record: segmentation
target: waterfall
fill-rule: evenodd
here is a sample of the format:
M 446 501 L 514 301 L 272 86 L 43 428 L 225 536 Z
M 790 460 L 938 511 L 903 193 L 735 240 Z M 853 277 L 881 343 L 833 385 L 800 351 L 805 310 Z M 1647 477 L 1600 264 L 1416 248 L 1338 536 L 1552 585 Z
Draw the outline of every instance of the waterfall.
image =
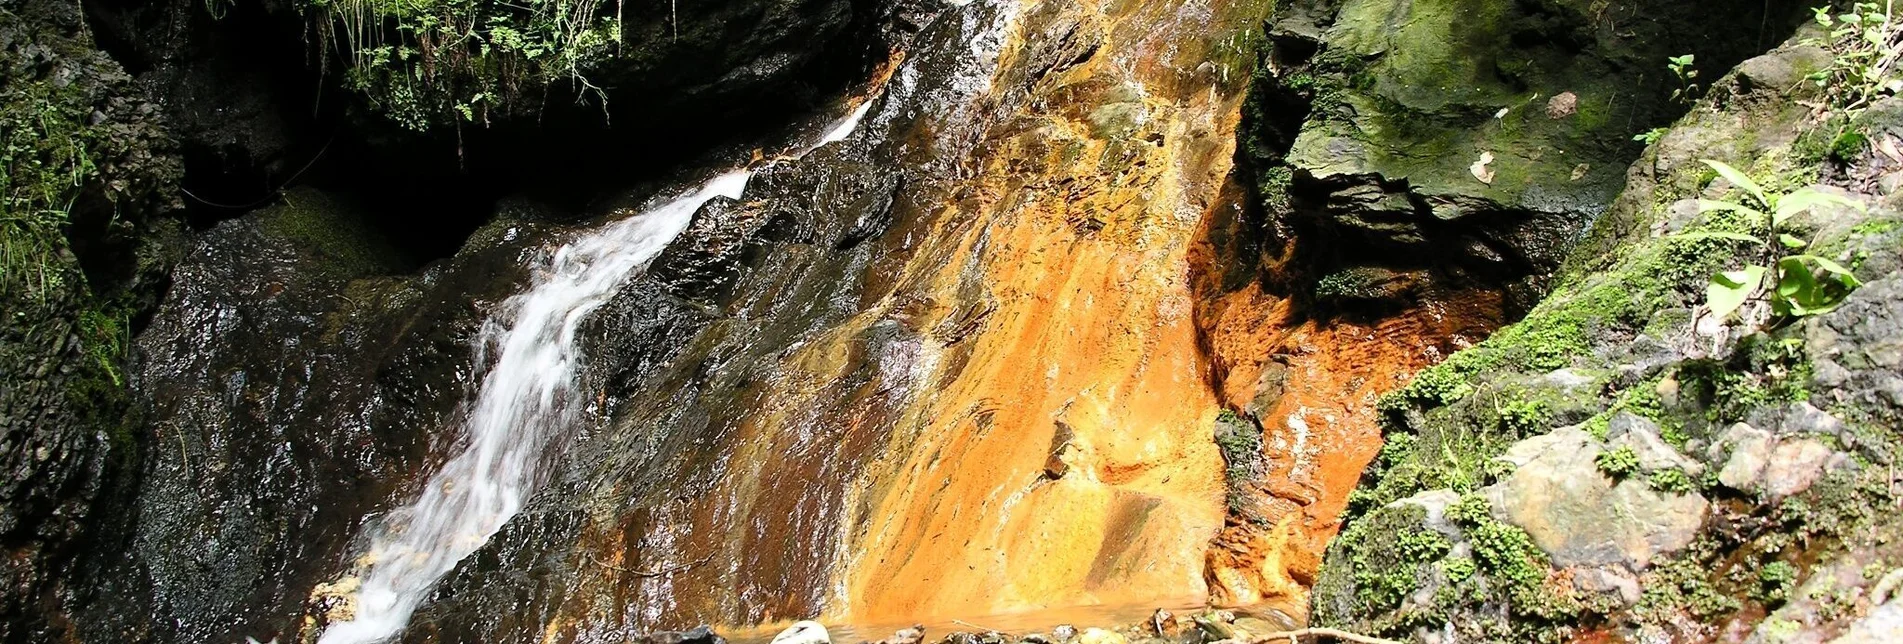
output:
M 574 240 L 556 251 L 526 290 L 509 298 L 486 320 L 474 344 L 479 356 L 494 351 L 495 359 L 467 413 L 459 452 L 425 483 L 419 497 L 369 528 L 369 546 L 351 619 L 329 625 L 318 644 L 367 644 L 386 641 L 400 634 L 436 582 L 482 545 L 518 512 L 540 478 L 537 469 L 546 451 L 561 443 L 553 439 L 573 429 L 585 395 L 575 390 L 582 359 L 575 338 L 580 322 L 614 295 L 620 286 L 645 269 L 663 249 L 689 225 L 696 210 L 715 197 L 739 198 L 753 172 L 742 168 L 719 175 L 692 190 Z M 800 154 L 850 136 L 873 102 L 869 98 Z

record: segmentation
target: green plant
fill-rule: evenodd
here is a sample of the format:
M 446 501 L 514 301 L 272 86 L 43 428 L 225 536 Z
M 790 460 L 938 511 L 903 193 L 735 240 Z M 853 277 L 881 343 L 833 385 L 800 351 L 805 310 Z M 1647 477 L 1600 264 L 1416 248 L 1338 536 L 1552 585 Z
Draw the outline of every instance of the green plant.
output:
M 1723 320 L 1762 292 L 1768 296 L 1774 313 L 1782 317 L 1801 317 L 1825 313 L 1839 306 L 1862 283 L 1846 268 L 1831 259 L 1811 254 L 1779 254 L 1759 253 L 1758 259 L 1770 258 L 1769 264 L 1750 261 L 1742 268 L 1714 275 L 1707 289 L 1707 305 L 1713 315 Z M 1863 210 L 1866 206 L 1854 200 L 1808 188 L 1785 194 L 1770 193 L 1738 169 L 1717 160 L 1702 161 L 1746 194 L 1748 201 L 1699 200 L 1700 212 L 1720 211 L 1742 215 L 1755 234 L 1724 231 L 1696 231 L 1674 235 L 1682 240 L 1719 239 L 1742 241 L 1762 246 L 1797 251 L 1808 247 L 1811 243 L 1795 236 L 1787 225 L 1793 216 L 1823 205 L 1835 204 Z
M 1500 420 L 1501 427 L 1517 435 L 1525 436 L 1534 434 L 1545 428 L 1548 418 L 1548 414 L 1544 406 L 1537 401 L 1510 399 L 1503 402 L 1496 402 L 1495 411 Z
M 1772 561 L 1759 570 L 1758 576 L 1759 586 L 1756 592 L 1760 598 L 1767 602 L 1780 602 L 1788 598 L 1797 581 L 1799 572 L 1795 565 L 1783 561 Z
M 1683 470 L 1676 468 L 1669 468 L 1656 471 L 1650 474 L 1649 481 L 1650 487 L 1659 491 L 1682 495 L 1694 492 L 1698 489 L 1697 485 Z
M 1701 86 L 1695 82 L 1699 76 L 1699 72 L 1695 67 L 1695 56 L 1690 54 L 1679 56 L 1668 57 L 1668 68 L 1678 83 L 1672 95 L 1671 100 L 1681 104 L 1688 104 L 1695 100 Z
M 601 0 L 303 0 L 299 7 L 312 14 L 319 47 L 343 52 L 345 81 L 387 117 L 406 127 L 419 130 L 446 121 L 486 122 L 492 110 L 530 101 L 533 92 L 559 81 L 569 81 L 585 96 L 606 97 L 584 74 L 590 67 L 616 54 L 624 42 L 619 4 L 610 16 L 601 15 L 609 5 Z
M 1883 95 L 1893 95 L 1903 88 L 1903 82 L 1895 74 L 1899 58 L 1903 58 L 1903 27 L 1895 13 L 1894 0 L 1882 2 L 1859 2 L 1852 4 L 1847 12 L 1833 15 L 1830 6 L 1816 7 L 1814 11 L 1817 23 L 1830 31 L 1821 44 L 1832 53 L 1831 64 L 1809 76 L 1826 93 L 1826 100 L 1820 104 L 1820 112 L 1855 116 Z
M 1477 571 L 1477 564 L 1472 558 L 1458 557 L 1447 561 L 1444 567 L 1445 574 L 1449 582 L 1453 584 L 1458 584 L 1472 577 Z
M 1638 456 L 1629 446 L 1622 446 L 1616 449 L 1603 451 L 1595 457 L 1594 462 L 1600 471 L 1615 480 L 1624 478 L 1637 471 L 1639 466 Z
M 1647 146 L 1655 145 L 1663 136 L 1669 132 L 1669 128 L 1660 127 L 1655 128 L 1634 136 L 1632 140 L 1640 142 Z
M 99 175 L 93 148 L 101 134 L 84 122 L 93 111 L 75 83 L 50 77 L 19 77 L 0 82 L 0 296 L 19 295 L 34 301 L 60 286 L 69 272 L 60 267 L 59 257 L 66 244 L 62 229 L 68 222 L 70 208 L 85 186 Z

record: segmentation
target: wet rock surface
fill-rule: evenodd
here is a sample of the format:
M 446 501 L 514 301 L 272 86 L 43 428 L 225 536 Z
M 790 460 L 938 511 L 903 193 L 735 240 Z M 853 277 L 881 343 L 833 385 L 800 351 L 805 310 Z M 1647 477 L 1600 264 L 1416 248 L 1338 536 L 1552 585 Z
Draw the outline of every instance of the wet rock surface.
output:
M 81 612 L 81 634 L 88 637 L 138 637 L 161 641 L 221 641 L 290 630 L 302 618 L 306 596 L 337 559 L 347 556 L 358 522 L 415 479 L 440 433 L 420 429 L 451 425 L 475 367 L 469 343 L 489 304 L 511 293 L 520 276 L 520 254 L 531 252 L 529 226 L 509 224 L 494 246 L 478 248 L 412 278 L 388 275 L 406 264 L 348 202 L 316 191 L 296 191 L 282 204 L 221 224 L 198 238 L 195 250 L 176 268 L 166 301 L 138 342 L 134 377 L 145 424 L 136 429 L 145 440 L 137 482 L 118 511 L 100 518 L 103 525 L 84 579 L 91 591 Z
M 44 642 L 67 635 L 74 558 L 86 550 L 90 516 L 115 507 L 114 486 L 123 481 L 136 452 L 134 435 L 124 416 L 131 408 L 124 389 L 126 339 L 164 290 L 166 274 L 182 247 L 177 226 L 165 218 L 178 208 L 168 189 L 179 173 L 178 160 L 156 117 L 158 107 L 142 100 L 124 69 L 96 49 L 76 4 L 15 2 L 0 13 L 0 227 L 0 399 L 0 642 Z

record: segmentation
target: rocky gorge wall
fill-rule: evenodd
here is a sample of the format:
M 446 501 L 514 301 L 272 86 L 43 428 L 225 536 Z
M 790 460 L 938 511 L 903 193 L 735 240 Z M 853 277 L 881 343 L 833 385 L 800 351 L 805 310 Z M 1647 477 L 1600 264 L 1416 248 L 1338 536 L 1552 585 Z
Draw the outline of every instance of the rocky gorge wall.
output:
M 1426 639 L 1446 622 L 1499 638 L 1558 633 L 1615 613 L 1528 608 L 1516 593 L 1527 567 L 1486 568 L 1467 586 L 1433 584 L 1461 553 L 1516 547 L 1511 510 L 1468 546 L 1443 507 L 1486 485 L 1510 508 L 1506 470 L 1485 465 L 1506 442 L 1441 436 L 1461 423 L 1511 427 L 1594 417 L 1588 402 L 1535 399 L 1524 418 L 1504 412 L 1525 401 L 1477 379 L 1566 364 L 1623 339 L 1569 313 L 1550 323 L 1607 250 L 1643 243 L 1607 231 L 1645 218 L 1628 164 L 1646 150 L 1631 137 L 1688 111 L 1662 61 L 1692 51 L 1712 74 L 1783 39 L 1798 8 L 1727 2 L 1716 22 L 1674 3 L 1414 1 L 1064 3 L 1003 0 L 897 11 L 928 24 L 831 114 L 870 101 L 857 133 L 798 160 L 775 152 L 792 133 L 711 151 L 691 168 L 590 206 L 587 221 L 528 199 L 505 200 L 454 255 L 420 267 L 365 203 L 317 190 L 292 190 L 270 207 L 196 232 L 157 314 L 139 331 L 131 376 L 138 464 L 93 533 L 95 551 L 60 596 L 61 636 L 75 641 L 305 641 L 354 610 L 362 526 L 412 496 L 455 445 L 465 402 L 487 366 L 470 345 L 486 315 L 579 230 L 630 214 L 708 169 L 749 162 L 758 172 L 745 196 L 709 202 L 665 254 L 582 325 L 589 405 L 528 507 L 442 581 L 403 641 L 605 641 L 702 623 L 741 626 L 815 616 L 853 624 L 976 615 L 1067 605 L 1211 601 L 1305 615 L 1314 586 L 1316 621 Z M 1397 561 L 1377 535 L 1412 526 L 1395 504 L 1444 487 L 1450 492 L 1415 502 L 1449 547 Z M 1560 549 L 1564 534 L 1526 526 L 1533 547 Z M 1562 260 L 1595 222 L 1601 230 L 1563 273 Z M 1843 379 L 1881 380 L 1878 354 Z M 1588 385 L 1618 401 L 1625 374 Z M 822 11 L 821 32 L 863 24 Z M 1419 599 L 1457 587 L 1469 601 Z M 1666 142 L 1708 135 L 1684 124 Z M 1633 325 L 1651 310 L 1617 312 Z M 1433 461 L 1444 444 L 1457 467 Z M 1534 306 L 1557 283 L 1561 299 Z

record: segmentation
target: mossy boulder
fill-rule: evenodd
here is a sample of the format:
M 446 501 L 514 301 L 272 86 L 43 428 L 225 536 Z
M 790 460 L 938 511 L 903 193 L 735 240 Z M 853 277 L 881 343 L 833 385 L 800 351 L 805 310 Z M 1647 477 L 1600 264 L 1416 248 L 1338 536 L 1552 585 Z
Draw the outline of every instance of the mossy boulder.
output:
M 1699 80 L 1678 78 L 1667 70 L 1667 57 L 1693 52 L 1707 71 L 1727 68 L 1787 33 L 1796 13 L 1740 0 L 1696 7 L 1660 1 L 1616 5 L 1580 0 L 1501 2 L 1486 0 L 1347 0 L 1336 3 L 1300 3 L 1276 26 L 1277 48 L 1267 85 L 1311 109 L 1296 132 L 1261 132 L 1260 137 L 1281 140 L 1286 149 L 1265 155 L 1264 174 L 1283 166 L 1293 171 L 1292 183 L 1265 191 L 1289 193 L 1297 225 L 1315 226 L 1347 242 L 1330 251 L 1352 263 L 1377 263 L 1393 268 L 1434 268 L 1442 279 L 1511 286 L 1518 305 L 1529 307 L 1578 235 L 1607 210 L 1624 185 L 1625 168 L 1644 148 L 1633 136 L 1683 113 Z M 1271 207 L 1290 198 L 1264 195 Z
M 1383 401 L 1389 441 L 1352 498 L 1348 526 L 1323 563 L 1322 577 L 1346 585 L 1316 594 L 1316 617 L 1323 624 L 1423 639 L 1450 630 L 1480 641 L 1564 641 L 1592 632 L 1645 641 L 1692 640 L 1757 629 L 1772 639 L 1844 628 L 1872 608 L 1851 600 L 1798 599 L 1795 590 L 1826 574 L 1839 596 L 1870 592 L 1903 529 L 1885 508 L 1896 500 L 1885 473 L 1903 437 L 1895 432 L 1895 407 L 1883 397 L 1899 382 L 1894 312 L 1903 308 L 1895 270 L 1903 240 L 1895 224 L 1903 164 L 1869 151 L 1846 163 L 1805 149 L 1814 128 L 1807 85 L 1793 84 L 1826 58 L 1799 38 L 1718 80 L 1705 100 L 1661 138 L 1628 174 L 1625 189 L 1560 272 L 1554 292 L 1519 323 L 1427 370 Z M 1781 194 L 1818 182 L 1853 195 L 1870 210 L 1820 209 L 1794 220 L 1813 252 L 1854 266 L 1866 283 L 1839 309 L 1807 319 L 1774 318 L 1762 301 L 1748 306 L 1744 320 L 1713 320 L 1703 303 L 1710 276 L 1758 255 L 1740 242 L 1677 236 L 1679 232 L 1738 230 L 1747 224 L 1723 212 L 1699 212 L 1695 200 L 1736 199 L 1736 189 L 1699 162 L 1725 159 Z M 1431 575 L 1382 595 L 1440 599 L 1399 605 L 1370 601 L 1355 574 L 1375 532 L 1357 525 L 1382 522 L 1399 504 L 1443 488 L 1462 498 L 1448 513 L 1473 525 L 1466 533 L 1479 553 L 1483 525 L 1495 547 L 1526 552 L 1519 566 L 1477 569 L 1488 585 L 1457 594 Z M 1902 106 L 1881 105 L 1859 120 L 1867 137 L 1903 136 L 1877 118 Z M 1599 495 L 1606 501 L 1576 503 L 1576 513 L 1553 513 L 1555 499 Z M 1467 569 L 1453 554 L 1417 566 Z

